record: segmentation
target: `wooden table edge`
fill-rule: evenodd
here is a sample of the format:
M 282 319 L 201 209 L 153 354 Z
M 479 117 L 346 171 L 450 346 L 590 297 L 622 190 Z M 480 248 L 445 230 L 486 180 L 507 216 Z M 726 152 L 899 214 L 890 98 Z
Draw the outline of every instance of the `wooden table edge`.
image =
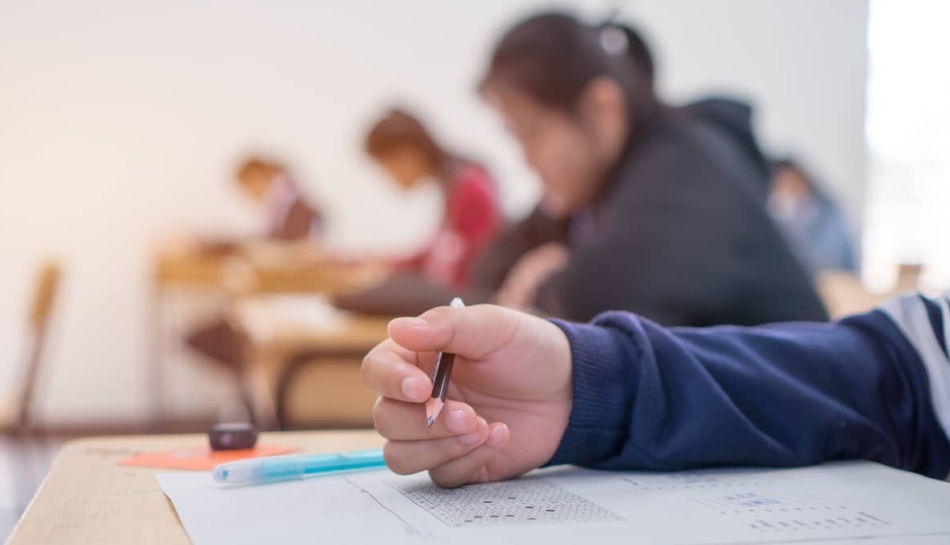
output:
M 81 462 L 90 464 L 90 474 L 81 478 L 100 484 L 96 479 L 108 480 L 128 470 L 139 471 L 151 477 L 156 471 L 173 471 L 161 469 L 135 468 L 119 465 L 119 461 L 138 452 L 172 450 L 201 445 L 206 441 L 204 434 L 107 436 L 81 438 L 67 442 L 57 454 L 49 472 L 4 543 L 12 545 L 44 543 L 36 540 L 49 513 L 63 511 L 63 524 L 68 527 L 72 521 L 69 516 L 78 516 L 76 512 L 86 513 L 88 503 L 107 507 L 110 501 L 107 487 L 102 489 L 107 493 L 103 496 L 75 494 L 63 495 L 66 485 L 59 481 L 70 475 L 60 475 L 64 466 Z M 269 432 L 261 434 L 261 442 L 298 446 L 301 453 L 314 453 L 353 450 L 382 446 L 384 440 L 372 429 L 355 429 L 351 430 L 294 432 Z M 148 492 L 162 493 L 156 481 L 148 486 Z M 177 521 L 177 515 L 171 503 L 166 502 L 170 513 Z M 98 460 L 80 460 L 85 456 L 104 455 Z M 96 542 L 113 543 L 117 541 L 96 539 Z M 70 540 L 77 545 L 88 541 Z M 88 531 L 81 535 L 76 538 L 88 535 Z M 131 518 L 133 514 L 121 515 Z

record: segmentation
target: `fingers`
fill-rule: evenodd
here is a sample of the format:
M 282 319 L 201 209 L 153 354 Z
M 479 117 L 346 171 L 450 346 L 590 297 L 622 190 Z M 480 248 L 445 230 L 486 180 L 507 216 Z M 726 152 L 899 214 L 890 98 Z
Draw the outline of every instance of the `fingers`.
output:
M 510 437 L 510 432 L 506 424 L 496 423 L 489 426 L 484 419 L 479 418 L 475 430 L 467 434 L 431 440 L 413 441 L 389 441 L 384 448 L 384 455 L 387 465 L 393 472 L 404 475 L 429 470 L 430 477 L 437 485 L 445 487 L 455 487 L 469 483 L 489 481 L 491 477 L 488 471 L 488 465 L 504 446 Z
M 444 487 L 455 487 L 470 483 L 488 482 L 492 477 L 488 471 L 488 464 L 495 457 L 508 441 L 510 434 L 508 427 L 502 423 L 495 423 L 491 425 L 485 442 L 460 457 L 449 459 L 444 463 L 436 466 L 429 470 L 430 478 L 438 485 Z
M 392 340 L 387 340 L 376 347 L 365 357 L 361 369 L 362 379 L 365 386 L 373 392 L 388 398 L 400 401 L 419 403 L 423 402 L 431 396 L 432 385 L 431 380 L 427 374 L 409 359 L 416 359 L 401 352 Z
M 387 464 L 392 471 L 399 474 L 411 474 L 426 470 L 443 465 L 464 456 L 486 442 L 490 435 L 489 425 L 483 418 L 477 418 L 475 428 L 467 434 L 430 440 L 410 441 L 388 441 L 384 448 L 384 456 Z
M 470 433 L 476 430 L 479 420 L 473 408 L 465 403 L 449 400 L 431 427 L 426 427 L 425 408 L 423 404 L 401 402 L 381 396 L 375 404 L 373 414 L 375 428 L 379 434 L 390 440 L 411 441 L 451 437 Z
M 515 337 L 523 317 L 519 312 L 491 305 L 480 305 L 459 309 L 440 307 L 429 311 L 417 318 L 399 318 L 391 322 L 388 329 L 391 339 L 399 346 L 413 352 L 429 352 L 444 351 L 458 354 L 468 359 L 480 359 L 508 343 Z

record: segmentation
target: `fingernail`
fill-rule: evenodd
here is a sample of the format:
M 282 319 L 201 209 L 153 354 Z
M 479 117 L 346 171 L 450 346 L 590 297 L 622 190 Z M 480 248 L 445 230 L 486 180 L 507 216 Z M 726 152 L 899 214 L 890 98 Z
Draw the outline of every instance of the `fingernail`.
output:
M 412 377 L 408 377 L 403 380 L 401 384 L 401 389 L 403 393 L 408 399 L 413 400 L 418 399 L 420 395 L 419 379 Z
M 447 424 L 450 430 L 459 432 L 465 429 L 467 418 L 464 410 L 456 409 L 449 412 Z
M 494 447 L 499 446 L 503 442 L 504 438 L 504 431 L 502 426 L 497 426 L 490 430 L 487 442 L 488 445 Z
M 405 324 L 413 328 L 424 328 L 428 326 L 427 322 L 420 318 L 417 317 L 413 318 L 405 318 Z
M 466 446 L 472 446 L 478 443 L 482 440 L 482 434 L 480 429 L 475 431 L 464 435 L 459 436 L 459 440 Z

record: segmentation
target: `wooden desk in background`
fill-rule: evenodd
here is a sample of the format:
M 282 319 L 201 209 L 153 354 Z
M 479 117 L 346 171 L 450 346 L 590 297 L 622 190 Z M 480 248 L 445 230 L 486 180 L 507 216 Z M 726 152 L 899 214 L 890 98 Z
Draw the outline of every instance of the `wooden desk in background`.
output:
M 224 256 L 208 256 L 189 254 L 170 254 L 158 254 L 153 267 L 153 275 L 156 286 L 161 289 L 172 287 L 186 287 L 216 289 L 221 289 L 221 279 L 228 262 L 228 258 Z
M 120 461 L 139 452 L 183 449 L 207 443 L 206 437 L 197 435 L 85 439 L 67 444 L 57 457 L 49 474 L 32 502 L 9 538 L 8 545 L 90 544 L 103 545 L 186 545 L 190 542 L 171 504 L 163 494 L 153 476 L 154 469 L 118 466 Z M 294 445 L 313 453 L 342 451 L 378 447 L 384 441 L 373 431 L 341 432 L 263 434 L 261 438 L 262 443 Z
M 147 355 L 146 389 L 154 429 L 159 431 L 164 427 L 166 419 L 165 403 L 167 343 L 163 334 L 164 312 L 164 299 L 173 289 L 222 294 L 226 301 L 249 294 L 339 294 L 359 291 L 381 280 L 387 272 L 379 267 L 314 260 L 311 250 L 298 245 L 279 250 L 272 246 L 261 245 L 250 255 L 204 255 L 178 251 L 160 252 L 156 255 L 151 274 L 151 292 L 148 325 L 149 345 Z M 174 342 L 183 337 L 183 331 L 170 332 Z M 302 252 L 299 259 L 293 258 L 296 250 Z M 318 334 L 315 341 L 322 344 L 324 339 Z
M 245 376 L 245 391 L 249 393 L 256 423 L 275 429 L 288 424 L 288 410 L 291 386 L 306 368 L 318 382 L 314 384 L 308 383 L 308 408 L 320 415 L 308 424 L 326 427 L 349 427 L 372 426 L 371 414 L 374 398 L 361 384 L 359 366 L 364 355 L 377 344 L 386 338 L 389 318 L 357 315 L 336 309 L 320 296 L 270 296 L 261 298 L 249 298 L 236 303 L 230 320 L 247 336 L 248 365 Z

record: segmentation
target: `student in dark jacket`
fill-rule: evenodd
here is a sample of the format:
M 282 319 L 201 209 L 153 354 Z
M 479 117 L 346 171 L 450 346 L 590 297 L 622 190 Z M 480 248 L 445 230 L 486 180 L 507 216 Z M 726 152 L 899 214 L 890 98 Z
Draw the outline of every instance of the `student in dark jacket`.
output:
M 508 32 L 496 48 L 481 86 L 484 97 L 500 112 L 544 184 L 544 212 L 569 224 L 566 240 L 536 247 L 510 269 L 497 301 L 513 306 L 531 306 L 554 316 L 586 320 L 603 311 L 613 309 L 634 311 L 665 325 L 757 324 L 790 320 L 826 320 L 826 313 L 802 265 L 798 261 L 766 211 L 768 172 L 751 130 L 748 107 L 725 101 L 709 101 L 684 108 L 668 108 L 654 94 L 652 72 L 632 60 L 630 34 L 615 28 L 592 28 L 567 15 L 551 14 L 529 18 Z
M 470 274 L 470 281 L 476 293 L 467 293 L 467 299 L 479 302 L 489 302 L 502 287 L 514 268 L 524 256 L 546 244 L 555 244 L 566 245 L 570 229 L 569 223 L 563 218 L 553 217 L 545 211 L 543 205 L 537 205 L 526 217 L 507 228 L 474 261 Z
M 377 431 L 386 438 L 385 459 L 394 472 L 409 473 L 428 470 L 435 483 L 448 486 L 510 478 L 544 465 L 571 464 L 602 469 L 679 470 L 714 466 L 803 466 L 833 460 L 866 459 L 943 480 L 950 474 L 950 297 L 930 298 L 912 295 L 888 302 L 882 308 L 835 323 L 784 324 L 757 327 L 665 328 L 631 313 L 610 312 L 585 325 L 546 320 L 501 307 L 482 305 L 459 309 L 439 307 L 416 318 L 397 319 L 388 326 L 391 337 L 365 357 L 362 374 L 366 386 L 380 395 L 374 414 Z M 426 428 L 424 405 L 431 395 L 431 371 L 439 351 L 457 354 L 446 406 L 432 428 Z

